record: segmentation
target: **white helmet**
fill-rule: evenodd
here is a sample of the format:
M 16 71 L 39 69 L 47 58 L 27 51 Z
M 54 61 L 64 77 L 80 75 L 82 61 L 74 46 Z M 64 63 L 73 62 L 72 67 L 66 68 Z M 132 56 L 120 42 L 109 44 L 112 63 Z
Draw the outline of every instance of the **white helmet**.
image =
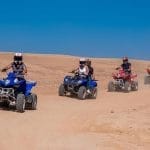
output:
M 86 59 L 84 58 L 80 58 L 79 63 L 82 64 L 86 64 Z
M 15 53 L 14 56 L 14 61 L 22 61 L 23 59 L 22 53 Z
M 15 53 L 15 56 L 22 56 L 22 53 Z

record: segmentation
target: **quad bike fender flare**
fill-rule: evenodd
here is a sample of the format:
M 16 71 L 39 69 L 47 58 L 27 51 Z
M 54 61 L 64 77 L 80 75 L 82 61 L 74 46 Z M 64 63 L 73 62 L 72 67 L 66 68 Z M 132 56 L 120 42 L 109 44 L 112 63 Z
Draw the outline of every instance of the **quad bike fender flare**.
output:
M 26 84 L 26 89 L 25 96 L 28 96 L 30 94 L 33 87 L 36 86 L 37 82 L 34 81 L 30 82 L 32 81 L 27 81 Z
M 132 74 L 134 75 L 131 75 L 132 80 L 133 78 L 137 78 L 137 74 Z

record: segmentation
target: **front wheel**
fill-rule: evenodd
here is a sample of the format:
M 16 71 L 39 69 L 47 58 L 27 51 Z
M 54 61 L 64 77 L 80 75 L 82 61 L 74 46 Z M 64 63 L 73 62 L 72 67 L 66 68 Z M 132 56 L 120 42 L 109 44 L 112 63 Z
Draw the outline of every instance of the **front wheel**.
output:
M 79 89 L 78 94 L 78 98 L 82 100 L 86 99 L 86 88 L 83 86 L 82 85 Z
M 110 81 L 108 84 L 108 92 L 114 92 L 116 89 L 115 85 L 113 81 Z
M 124 85 L 124 91 L 127 92 L 127 93 L 131 91 L 131 86 L 130 82 L 126 81 Z
M 137 81 L 133 81 L 132 86 L 132 91 L 138 91 L 138 82 Z
M 59 91 L 58 92 L 59 96 L 64 96 L 65 94 L 65 89 L 64 84 L 61 84 L 59 87 Z
M 16 104 L 16 110 L 19 112 L 24 112 L 25 110 L 25 95 L 23 94 L 19 94 L 17 95 Z

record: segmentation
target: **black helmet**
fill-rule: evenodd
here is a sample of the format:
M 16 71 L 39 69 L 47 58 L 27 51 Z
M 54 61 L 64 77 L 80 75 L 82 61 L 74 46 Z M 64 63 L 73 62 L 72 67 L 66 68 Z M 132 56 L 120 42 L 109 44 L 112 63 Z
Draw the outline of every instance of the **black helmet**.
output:
M 23 58 L 22 53 L 15 53 L 14 58 L 14 62 L 22 62 Z

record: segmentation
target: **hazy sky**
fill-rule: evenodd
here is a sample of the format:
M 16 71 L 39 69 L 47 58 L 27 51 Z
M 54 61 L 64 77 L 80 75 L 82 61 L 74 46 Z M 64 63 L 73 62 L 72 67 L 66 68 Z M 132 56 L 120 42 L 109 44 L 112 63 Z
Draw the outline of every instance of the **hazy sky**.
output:
M 120 57 L 127 55 L 130 57 L 137 58 L 150 59 L 150 1 L 146 0 L 75 0 L 6 0 L 0 0 L 0 50 L 4 51 L 9 50 L 19 51 L 21 49 L 25 52 L 41 52 L 58 53 L 87 56 L 106 57 Z

